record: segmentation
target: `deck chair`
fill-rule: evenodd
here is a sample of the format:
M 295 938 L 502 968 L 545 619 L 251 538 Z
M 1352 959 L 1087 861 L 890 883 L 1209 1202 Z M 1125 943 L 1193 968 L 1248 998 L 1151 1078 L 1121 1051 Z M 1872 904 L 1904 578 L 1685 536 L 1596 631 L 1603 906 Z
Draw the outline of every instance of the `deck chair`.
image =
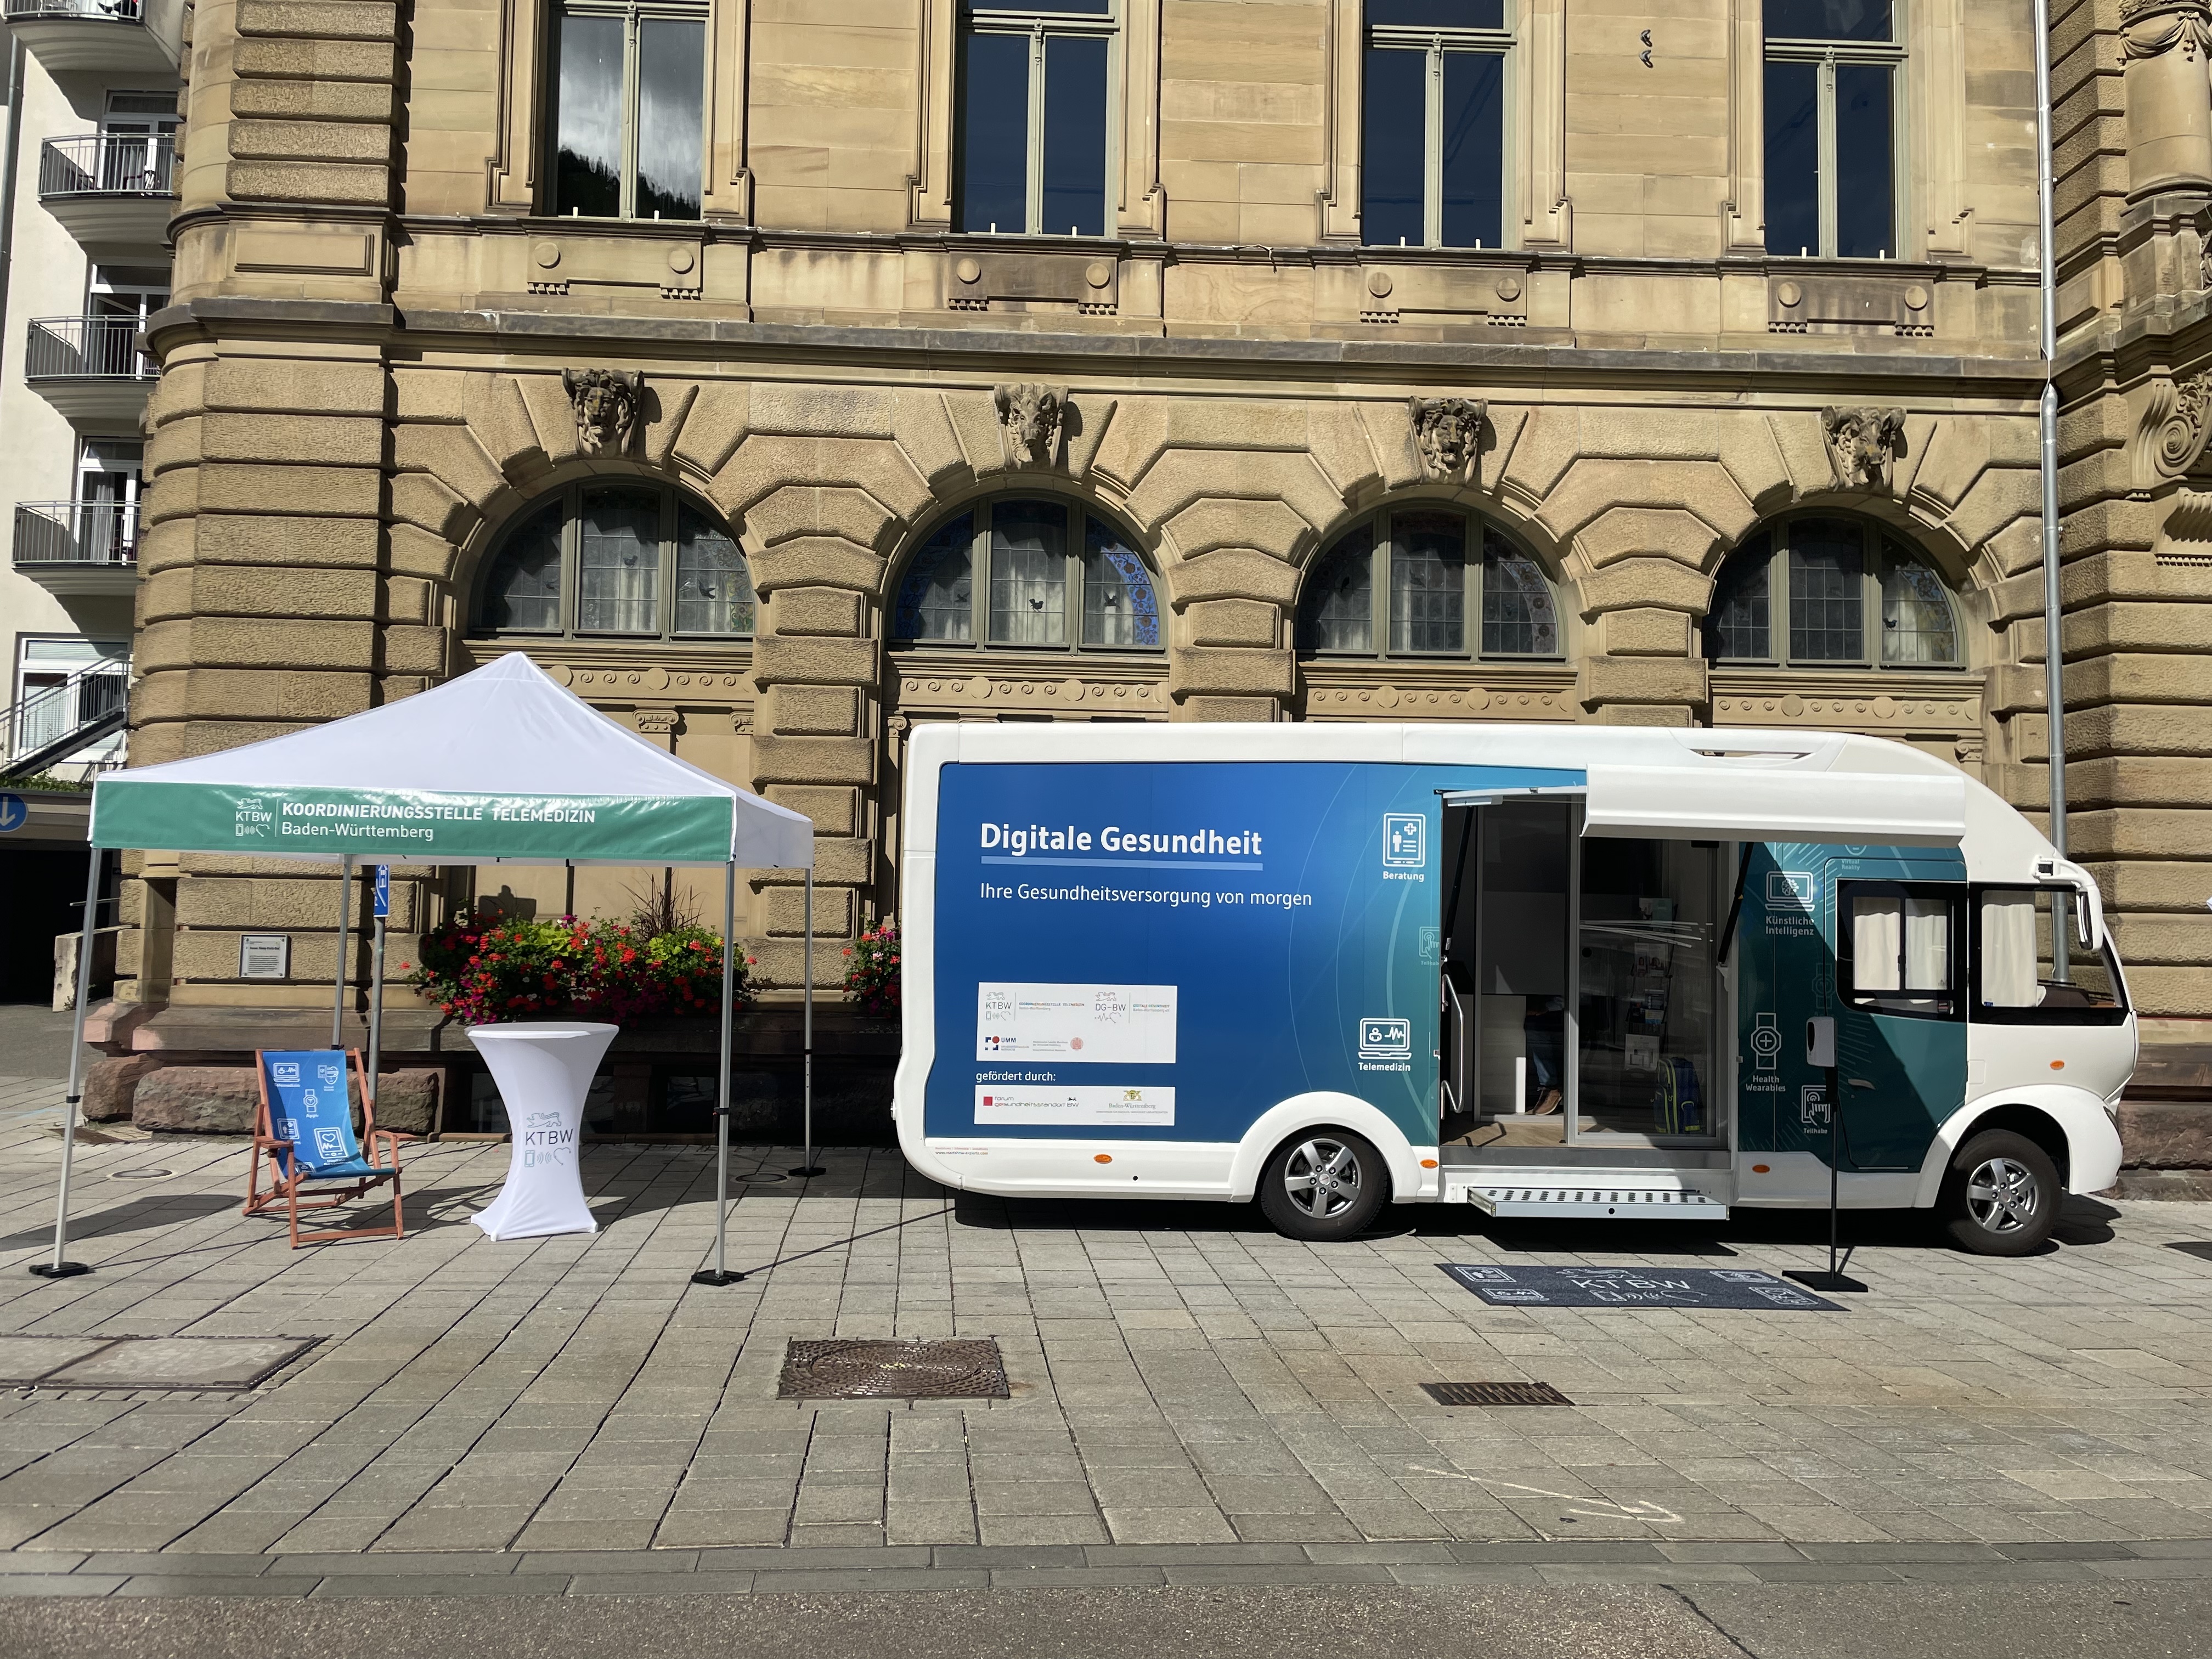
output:
M 283 1206 L 289 1214 L 293 1249 L 303 1243 L 404 1237 L 398 1133 L 375 1127 L 360 1051 L 257 1051 L 258 1112 L 245 1215 Z M 391 1227 L 301 1233 L 301 1212 L 329 1208 L 359 1199 L 386 1182 L 391 1185 L 393 1211 Z M 360 1140 L 354 1133 L 346 1073 L 349 1060 L 360 1089 L 363 1121 Z M 260 1180 L 264 1157 L 269 1163 L 270 1183 L 264 1188 Z

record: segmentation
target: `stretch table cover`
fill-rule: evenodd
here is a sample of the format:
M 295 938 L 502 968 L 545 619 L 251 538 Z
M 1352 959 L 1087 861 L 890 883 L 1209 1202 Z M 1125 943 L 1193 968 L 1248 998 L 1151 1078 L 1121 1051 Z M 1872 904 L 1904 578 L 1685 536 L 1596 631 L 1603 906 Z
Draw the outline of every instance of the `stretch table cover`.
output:
M 515 1239 L 598 1230 L 582 1192 L 579 1154 L 581 1121 L 587 1091 L 602 1057 L 618 1028 L 612 1024 L 544 1023 L 477 1027 L 470 1034 L 500 1091 L 512 1128 L 511 1163 L 507 1180 L 495 1201 L 472 1218 L 493 1239 Z
M 600 863 L 805 868 L 812 865 L 811 822 L 694 767 L 597 712 L 517 653 L 432 690 L 343 720 L 208 756 L 112 775 L 96 781 L 91 836 L 94 846 L 402 864 Z

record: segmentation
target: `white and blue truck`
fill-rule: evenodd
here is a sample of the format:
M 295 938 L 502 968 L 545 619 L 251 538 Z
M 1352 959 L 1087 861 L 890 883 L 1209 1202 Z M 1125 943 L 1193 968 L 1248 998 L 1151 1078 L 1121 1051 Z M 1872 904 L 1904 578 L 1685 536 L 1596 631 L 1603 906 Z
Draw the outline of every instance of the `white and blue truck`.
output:
M 1373 1225 L 1384 1203 L 1462 1202 L 1493 1215 L 1715 1218 L 1735 1206 L 1825 1206 L 1935 1210 L 1961 1247 L 1985 1254 L 2024 1254 L 2047 1238 L 2063 1194 L 2108 1187 L 2121 1161 L 2116 1107 L 2136 1061 L 2136 1027 L 2094 881 L 1993 793 L 1940 759 L 1899 743 L 1848 733 L 1474 724 L 1119 725 L 946 723 L 917 728 L 908 747 L 902 825 L 904 1030 L 894 1111 L 905 1157 L 946 1187 L 1006 1195 L 1253 1200 L 1288 1235 L 1340 1239 Z

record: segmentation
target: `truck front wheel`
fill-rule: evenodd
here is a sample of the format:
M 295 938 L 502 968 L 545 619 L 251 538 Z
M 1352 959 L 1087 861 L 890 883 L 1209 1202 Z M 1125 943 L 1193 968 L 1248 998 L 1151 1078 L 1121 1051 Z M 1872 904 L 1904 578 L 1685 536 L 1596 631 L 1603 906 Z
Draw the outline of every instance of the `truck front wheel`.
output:
M 1269 1160 L 1261 1179 L 1259 1196 L 1263 1212 L 1278 1231 L 1289 1237 L 1316 1242 L 1350 1239 L 1369 1228 L 1389 1195 L 1390 1176 L 1379 1152 L 1365 1139 L 1340 1129 L 1325 1128 L 1304 1133 L 1285 1142 Z
M 1942 1220 L 1951 1239 L 1968 1253 L 2002 1256 L 2025 1255 L 2040 1248 L 2051 1236 L 2063 1194 L 2055 1164 L 2043 1148 L 2018 1133 L 1990 1130 L 1970 1136 L 1951 1161 L 1942 1198 Z

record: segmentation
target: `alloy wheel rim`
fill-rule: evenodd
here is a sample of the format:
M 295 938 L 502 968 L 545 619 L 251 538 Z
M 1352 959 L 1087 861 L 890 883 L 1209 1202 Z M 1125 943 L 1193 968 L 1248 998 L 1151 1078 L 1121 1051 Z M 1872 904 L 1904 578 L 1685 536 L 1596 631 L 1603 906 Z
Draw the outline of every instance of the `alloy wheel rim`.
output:
M 1361 1175 L 1358 1161 L 1347 1144 L 1330 1139 L 1317 1137 L 1297 1146 L 1285 1164 L 1284 1184 L 1291 1201 L 1308 1217 L 1322 1221 L 1341 1215 L 1356 1203 L 1359 1196 Z
M 2039 1182 L 2024 1164 L 2000 1156 L 1985 1160 L 1971 1173 L 1966 1184 L 1966 1204 L 1976 1223 L 1989 1232 L 2002 1235 L 2019 1231 L 2032 1224 L 2040 1206 Z

